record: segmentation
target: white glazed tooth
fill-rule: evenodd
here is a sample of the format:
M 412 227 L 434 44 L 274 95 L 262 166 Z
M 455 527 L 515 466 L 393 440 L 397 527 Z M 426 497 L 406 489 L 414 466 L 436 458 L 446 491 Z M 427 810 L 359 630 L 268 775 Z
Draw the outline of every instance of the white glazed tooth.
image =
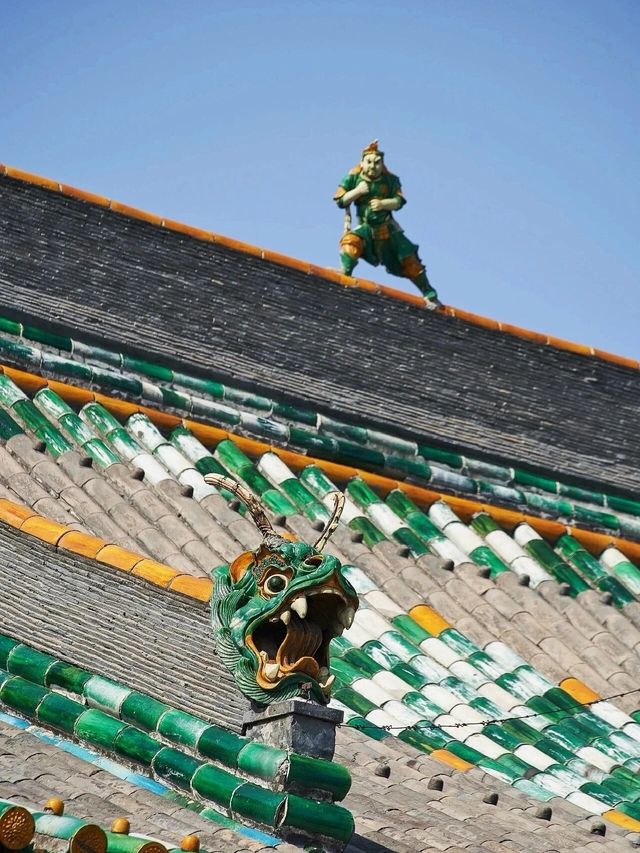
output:
M 279 663 L 264 663 L 263 668 L 264 674 L 266 679 L 272 682 L 276 680 L 280 669 Z
M 330 675 L 330 670 L 326 667 L 321 667 L 318 673 L 317 680 L 322 685 Z
M 325 692 L 329 692 L 335 680 L 335 675 L 329 675 L 325 682 L 320 684 L 321 689 Z
M 346 607 L 341 610 L 339 614 L 339 618 L 342 623 L 347 630 L 352 626 L 355 615 L 355 609 L 351 607 Z
M 269 661 L 268 660 L 268 657 L 266 652 L 262 650 L 259 653 L 261 659 L 265 662 Z
M 292 610 L 293 610 L 303 619 L 307 616 L 307 601 L 305 596 L 300 596 L 293 601 L 290 606 Z
M 287 609 L 280 614 L 280 620 L 287 626 L 288 626 L 291 618 L 291 611 Z

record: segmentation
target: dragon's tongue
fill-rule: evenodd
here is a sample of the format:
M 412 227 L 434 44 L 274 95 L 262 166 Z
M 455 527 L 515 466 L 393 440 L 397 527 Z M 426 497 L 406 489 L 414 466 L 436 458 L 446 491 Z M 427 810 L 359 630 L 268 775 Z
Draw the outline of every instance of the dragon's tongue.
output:
M 320 646 L 322 641 L 322 632 L 321 628 L 309 620 L 300 618 L 293 613 L 286 636 L 278 650 L 276 659 L 282 668 L 290 670 L 299 669 L 306 671 L 310 669 L 318 670 L 318 665 L 312 656 Z

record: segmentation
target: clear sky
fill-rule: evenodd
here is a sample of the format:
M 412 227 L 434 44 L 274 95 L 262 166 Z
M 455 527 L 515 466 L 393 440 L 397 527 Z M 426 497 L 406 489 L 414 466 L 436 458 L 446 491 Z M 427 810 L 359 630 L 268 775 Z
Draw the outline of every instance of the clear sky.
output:
M 342 215 L 330 200 L 341 176 L 358 161 L 361 148 L 378 136 L 389 168 L 401 176 L 408 203 L 398 217 L 410 239 L 419 243 L 430 276 L 443 301 L 490 317 L 640 358 L 640 50 L 640 3 L 636 0 L 412 0 L 399 1 L 219 0 L 40 0 L 4 1 L 1 6 L 0 95 L 0 161 L 164 215 L 326 266 L 337 267 Z M 357 273 L 410 290 L 410 285 L 362 262 Z

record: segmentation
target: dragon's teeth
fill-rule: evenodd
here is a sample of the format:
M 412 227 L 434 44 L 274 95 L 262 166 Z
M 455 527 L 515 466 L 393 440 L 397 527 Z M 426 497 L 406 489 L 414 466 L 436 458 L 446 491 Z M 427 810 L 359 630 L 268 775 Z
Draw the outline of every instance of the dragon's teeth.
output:
M 329 676 L 331 671 L 326 667 L 321 667 L 318 673 L 317 680 L 322 685 Z
M 290 606 L 292 610 L 293 610 L 298 614 L 300 618 L 304 619 L 307 614 L 307 600 L 305 596 L 300 596 L 293 601 Z
M 335 680 L 335 675 L 329 675 L 324 683 L 320 683 L 321 688 L 324 692 L 328 692 L 331 688 Z
M 354 608 L 350 607 L 345 607 L 340 611 L 339 615 L 339 619 L 346 629 L 348 629 L 352 626 L 355 614 Z
M 280 620 L 287 626 L 288 626 L 291 618 L 291 611 L 287 609 L 280 614 Z
M 279 664 L 277 663 L 265 663 L 263 667 L 264 674 L 266 679 L 270 681 L 276 681 L 280 668 Z
M 332 630 L 334 636 L 341 636 L 344 631 L 344 626 L 341 621 L 337 619 L 333 621 Z

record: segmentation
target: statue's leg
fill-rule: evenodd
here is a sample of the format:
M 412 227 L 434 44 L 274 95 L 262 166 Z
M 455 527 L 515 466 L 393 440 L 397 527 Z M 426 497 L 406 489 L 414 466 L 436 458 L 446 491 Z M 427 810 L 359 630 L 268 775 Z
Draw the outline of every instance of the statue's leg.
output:
M 415 252 L 402 260 L 402 275 L 410 279 L 418 288 L 428 302 L 434 302 L 434 308 L 437 304 L 437 293 L 430 283 L 424 266 Z
M 349 231 L 342 235 L 340 242 L 341 256 L 340 254 L 342 268 L 345 275 L 350 276 L 358 261 L 364 252 L 365 244 L 363 239 L 353 232 Z

